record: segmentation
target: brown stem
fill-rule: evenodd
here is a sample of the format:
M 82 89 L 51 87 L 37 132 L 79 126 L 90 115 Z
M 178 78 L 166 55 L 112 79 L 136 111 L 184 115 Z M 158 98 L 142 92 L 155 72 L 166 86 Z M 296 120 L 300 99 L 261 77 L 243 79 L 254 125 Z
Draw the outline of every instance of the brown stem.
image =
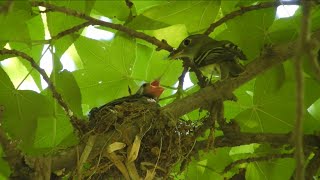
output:
M 240 9 L 227 14 L 223 17 L 217 21 L 211 24 L 209 28 L 203 33 L 207 35 L 208 35 L 214 31 L 215 29 L 216 28 L 221 25 L 227 21 L 251 11 L 267 8 L 274 7 L 276 7 L 280 5 L 294 5 L 299 3 L 296 1 L 281 2 L 275 1 L 273 2 L 263 2 L 255 5 L 243 7 L 240 7 Z
M 303 11 L 301 26 L 301 31 L 299 41 L 297 45 L 297 50 L 294 58 L 295 66 L 296 88 L 296 97 L 297 101 L 296 110 L 296 118 L 294 131 L 295 147 L 296 169 L 296 174 L 295 178 L 298 179 L 303 180 L 305 177 L 304 155 L 303 146 L 303 128 L 304 106 L 304 84 L 303 65 L 302 56 L 308 51 L 307 47 L 310 36 L 310 24 L 309 20 L 310 14 L 310 4 L 307 0 L 303 0 L 302 3 L 303 7 L 302 11 Z
M 231 163 L 227 166 L 225 168 L 223 172 L 223 173 L 227 173 L 229 171 L 234 167 L 237 165 L 244 163 L 248 163 L 260 161 L 267 161 L 275 159 L 286 158 L 294 157 L 293 156 L 293 154 L 272 154 L 270 155 L 258 157 L 252 157 L 244 159 L 240 159 L 235 161 Z
M 107 22 L 93 18 L 83 13 L 70 9 L 63 7 L 56 6 L 45 2 L 37 1 L 31 1 L 31 5 L 34 6 L 40 6 L 45 7 L 49 10 L 45 12 L 59 12 L 82 19 L 88 21 L 92 25 L 99 25 L 105 27 L 111 28 L 117 30 L 127 33 L 127 34 L 144 40 L 152 44 L 156 45 L 158 50 L 163 49 L 171 52 L 173 49 L 170 45 L 165 42 L 167 41 L 161 41 L 157 39 L 156 38 L 145 34 L 146 33 L 139 32 L 124 26 L 120 24 L 115 24 L 108 22 Z

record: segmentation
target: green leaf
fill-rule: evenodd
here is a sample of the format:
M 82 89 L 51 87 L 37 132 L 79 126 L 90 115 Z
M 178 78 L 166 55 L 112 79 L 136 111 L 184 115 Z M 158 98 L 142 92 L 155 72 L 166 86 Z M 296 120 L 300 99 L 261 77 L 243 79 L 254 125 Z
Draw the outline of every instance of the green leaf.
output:
M 86 70 L 86 68 L 98 67 L 107 69 L 107 64 L 110 44 L 110 42 L 106 41 L 99 41 L 84 37 L 85 36 L 80 36 L 74 44 L 78 54 L 82 62 L 83 66 Z
M 172 25 L 177 24 L 185 24 L 189 32 L 197 32 L 206 28 L 214 21 L 216 16 L 218 13 L 220 5 L 220 0 L 214 1 L 170 1 L 164 4 L 159 5 L 148 9 L 143 12 L 144 16 L 157 21 Z
M 157 21 L 147 17 L 142 14 L 136 17 L 126 25 L 129 27 L 133 29 L 140 30 L 153 30 L 167 27 L 171 25 L 160 21 Z
M 107 65 L 111 66 L 111 67 L 116 69 L 122 73 L 124 77 L 130 77 L 132 73 L 132 67 L 134 64 L 136 60 L 136 44 L 135 39 L 127 35 L 122 33 L 118 33 L 112 41 L 108 54 L 108 60 Z
M 0 41 L 5 41 L 3 42 L 12 41 L 16 41 L 23 42 L 29 44 L 30 42 L 30 37 L 28 28 L 26 22 L 27 21 L 32 17 L 32 13 L 30 3 L 27 1 L 14 1 L 11 5 L 8 13 L 0 13 Z
M 275 67 L 260 75 L 256 78 L 254 90 L 253 103 L 256 104 L 263 104 L 260 102 L 264 102 L 264 98 L 272 98 L 269 96 L 273 96 L 273 94 L 279 90 L 283 84 L 285 79 L 285 73 L 283 65 L 279 65 Z
M 270 160 L 270 162 L 254 162 L 249 164 L 247 168 L 246 175 L 246 179 L 249 180 L 263 180 L 268 179 L 277 180 L 290 179 L 294 170 L 295 166 L 295 164 L 294 159 L 290 158 L 283 158 L 285 159 L 280 159 Z
M 163 0 L 151 1 L 146 1 L 136 0 L 132 0 L 133 3 L 135 8 L 139 15 L 142 12 L 151 8 L 158 5 L 167 3 L 167 0 Z
M 129 17 L 130 10 L 125 1 L 117 1 L 113 0 L 103 1 L 98 0 L 95 4 L 94 9 L 104 16 L 105 16 L 111 19 L 116 18 L 119 20 L 123 21 L 127 20 L 128 15 Z
M 47 13 L 47 24 L 51 37 L 55 36 L 59 33 L 71 28 L 84 22 L 85 21 L 76 17 L 70 16 L 63 13 L 55 12 L 51 12 L 53 13 Z M 78 37 L 78 36 L 75 32 L 74 34 L 68 35 L 64 37 L 54 41 L 53 45 L 54 43 L 56 50 L 56 54 L 58 55 L 59 59 L 63 54 L 69 47 Z M 88 7 L 86 1 L 53 1 L 50 3 L 52 3 L 58 6 L 63 6 L 63 7 L 72 9 L 77 11 L 82 12 L 88 11 Z M 83 29 L 77 32 L 80 34 Z
M 251 108 L 253 105 L 253 93 L 255 81 L 255 79 L 248 82 L 241 86 L 233 92 L 236 97 L 237 97 L 237 101 L 236 102 L 232 101 L 224 101 L 224 106 L 225 106 L 224 110 L 224 114 L 226 119 L 231 119 L 235 118 L 238 114 L 248 108 Z
M 43 150 L 46 152 L 51 151 L 55 149 L 61 148 L 61 143 L 65 141 L 65 139 L 70 139 L 70 137 L 76 138 L 75 134 L 73 132 L 73 128 L 71 125 L 70 121 L 67 116 L 66 116 L 64 111 L 60 110 L 57 112 L 55 117 L 42 117 L 38 118 L 37 125 L 37 130 L 35 136 L 34 144 L 35 148 L 40 149 L 46 149 L 47 147 L 47 150 Z M 76 144 L 74 143 L 78 141 L 68 141 L 68 143 L 65 143 L 63 147 L 66 148 Z
M 236 118 L 240 125 L 242 130 L 248 132 L 263 132 L 282 133 L 286 133 L 292 130 L 294 125 L 296 108 L 296 95 L 295 91 L 296 85 L 294 81 L 286 81 L 278 91 L 272 93 L 256 92 L 261 95 L 259 97 L 256 101 L 255 99 L 252 107 L 240 113 Z M 305 113 L 308 107 L 316 101 L 320 95 L 320 88 L 318 84 L 313 80 L 305 79 Z M 319 128 L 319 123 L 313 119 L 306 113 L 304 122 L 306 127 L 305 132 L 311 132 Z
M 268 30 L 269 43 L 275 43 L 288 42 L 293 40 L 297 38 L 298 34 L 298 30 L 300 26 L 300 18 L 299 18 L 296 16 L 289 18 L 283 18 L 275 20 Z
M 69 107 L 77 117 L 81 117 L 83 116 L 81 104 L 81 96 L 80 89 L 72 73 L 66 70 L 64 70 L 54 75 L 54 79 L 53 79 L 58 92 L 60 93 L 68 105 Z
M 230 148 L 217 148 L 214 153 L 209 153 L 203 154 L 200 160 L 191 162 L 183 173 L 185 179 L 224 179 L 221 172 L 222 172 L 225 167 L 230 163 L 232 162 L 232 160 L 229 155 Z
M 318 99 L 315 103 L 310 106 L 310 108 L 308 108 L 308 112 L 316 119 L 319 121 L 320 121 L 320 99 Z
M 275 14 L 275 9 L 270 8 L 268 9 L 262 9 L 258 11 L 253 11 L 249 12 L 230 20 L 226 22 L 227 28 L 222 33 L 218 34 L 216 38 L 220 40 L 229 40 L 239 46 L 244 52 L 248 59 L 253 59 L 260 55 L 260 51 L 263 46 L 266 42 L 265 42 L 268 38 L 266 31 L 272 24 L 274 20 Z M 225 4 L 231 3 L 231 7 L 235 6 L 235 2 L 231 1 L 226 1 Z
M 45 97 L 32 91 L 26 90 L 8 90 L 1 92 L 0 97 L 0 103 L 4 105 L 3 124 L 4 129 L 11 135 L 14 139 L 21 140 L 21 146 L 24 151 L 32 154 L 37 152 L 33 146 L 34 137 L 37 125 L 37 119 L 41 117 L 51 117 L 53 107 Z

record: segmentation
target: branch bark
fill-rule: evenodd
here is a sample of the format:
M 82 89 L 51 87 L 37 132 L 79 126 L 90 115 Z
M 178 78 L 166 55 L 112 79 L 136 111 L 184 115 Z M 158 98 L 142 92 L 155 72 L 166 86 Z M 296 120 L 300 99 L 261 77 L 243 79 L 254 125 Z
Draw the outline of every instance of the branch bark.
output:
M 59 12 L 82 19 L 88 21 L 92 25 L 99 25 L 105 27 L 110 28 L 124 32 L 131 36 L 142 39 L 148 42 L 157 46 L 157 50 L 163 49 L 168 51 L 172 51 L 174 49 L 164 40 L 160 41 L 154 37 L 144 34 L 146 33 L 139 32 L 124 26 L 120 24 L 115 24 L 96 19 L 89 16 L 84 13 L 79 12 L 71 9 L 66 8 L 53 5 L 45 2 L 39 1 L 33 1 L 32 0 L 31 5 L 36 7 L 41 6 L 47 8 L 47 12 Z
M 298 1 L 281 1 L 283 2 L 277 1 L 273 1 L 275 2 L 265 2 L 250 6 L 242 7 L 240 7 L 240 9 L 227 14 L 223 17 L 217 21 L 211 24 L 209 28 L 206 30 L 204 34 L 208 35 L 214 31 L 217 27 L 228 21 L 244 14 L 251 11 L 268 8 L 280 6 L 278 5 L 293 5 L 298 4 Z
M 295 147 L 296 170 L 296 174 L 295 178 L 301 180 L 305 179 L 304 153 L 303 148 L 303 128 L 304 106 L 304 76 L 302 56 L 309 53 L 305 53 L 309 51 L 306 47 L 308 47 L 308 43 L 310 39 L 310 20 L 309 20 L 311 8 L 311 3 L 306 0 L 302 0 L 303 9 L 302 20 L 301 25 L 302 23 L 299 41 L 296 47 L 297 48 L 294 60 L 295 62 L 295 66 L 296 88 L 296 97 L 297 101 L 296 110 L 296 118 L 294 131 Z

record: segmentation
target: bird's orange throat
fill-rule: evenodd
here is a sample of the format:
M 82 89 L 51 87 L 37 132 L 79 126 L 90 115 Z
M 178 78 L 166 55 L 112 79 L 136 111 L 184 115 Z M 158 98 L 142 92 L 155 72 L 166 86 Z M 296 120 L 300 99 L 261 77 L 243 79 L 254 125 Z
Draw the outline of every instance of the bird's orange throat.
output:
M 150 87 L 147 91 L 147 93 L 153 96 L 158 99 L 160 97 L 164 90 L 164 88 L 160 86 L 160 81 L 158 80 L 156 80 L 150 83 Z

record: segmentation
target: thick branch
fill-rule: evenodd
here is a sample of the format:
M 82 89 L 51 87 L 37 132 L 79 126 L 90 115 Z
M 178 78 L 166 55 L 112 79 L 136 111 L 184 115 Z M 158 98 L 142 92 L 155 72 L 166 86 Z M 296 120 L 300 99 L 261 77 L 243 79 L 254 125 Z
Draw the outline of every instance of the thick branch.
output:
M 249 144 L 255 143 L 264 144 L 269 144 L 273 147 L 281 147 L 285 145 L 289 145 L 293 144 L 288 140 L 291 138 L 291 134 L 284 134 L 262 133 L 235 133 L 231 136 L 220 136 L 215 138 L 214 147 L 214 148 L 225 147 L 231 147 Z M 305 135 L 303 136 L 304 142 L 304 146 L 307 147 L 319 147 L 320 143 L 320 137 L 315 135 Z M 199 141 L 195 146 L 195 148 L 200 149 L 205 149 L 206 147 L 206 141 Z
M 77 17 L 84 20 L 88 21 L 92 25 L 99 25 L 105 27 L 110 28 L 121 31 L 127 33 L 127 34 L 144 40 L 148 42 L 157 46 L 159 50 L 162 49 L 169 51 L 173 51 L 173 48 L 163 40 L 164 41 L 160 41 L 154 37 L 144 34 L 146 33 L 139 32 L 124 26 L 120 24 L 115 24 L 108 22 L 107 22 L 93 18 L 83 13 L 70 9 L 53 5 L 45 2 L 35 1 L 31 1 L 32 6 L 40 6 L 45 7 L 50 11 L 54 11 L 64 13 L 71 16 Z
M 252 157 L 244 159 L 240 159 L 235 161 L 231 163 L 227 166 L 225 168 L 223 172 L 226 173 L 231 170 L 231 169 L 237 165 L 244 163 L 248 163 L 260 161 L 267 161 L 275 159 L 285 158 L 289 158 L 293 157 L 293 154 L 272 154 L 270 155 L 258 157 Z
M 294 5 L 298 3 L 298 1 L 282 1 L 281 3 L 277 1 L 273 2 L 265 2 L 250 6 L 242 7 L 240 7 L 240 9 L 227 14 L 223 17 L 217 21 L 211 24 L 209 28 L 206 30 L 204 34 L 208 35 L 214 31 L 214 29 L 221 25 L 227 21 L 232 19 L 238 16 L 240 16 L 248 12 L 261 9 L 273 7 L 276 7 L 280 5 Z

